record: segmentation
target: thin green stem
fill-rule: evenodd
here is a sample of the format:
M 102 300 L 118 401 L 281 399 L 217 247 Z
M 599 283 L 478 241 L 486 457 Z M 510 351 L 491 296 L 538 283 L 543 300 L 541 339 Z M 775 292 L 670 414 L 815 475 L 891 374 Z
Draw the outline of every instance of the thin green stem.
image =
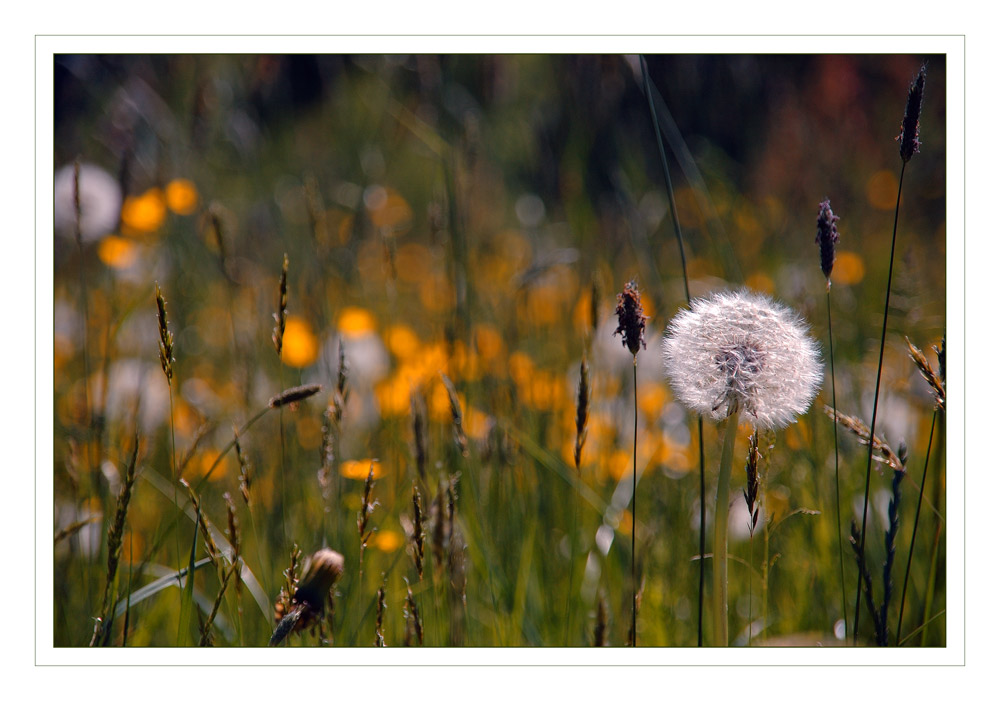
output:
M 635 529 L 637 474 L 637 435 L 638 425 L 637 392 L 637 356 L 633 355 L 633 367 L 634 429 L 633 452 L 633 485 L 631 511 L 631 547 L 632 555 L 631 570 L 633 591 L 632 604 L 632 647 L 636 647 L 637 641 L 637 611 L 638 589 L 636 570 L 635 545 Z
M 659 123 L 656 114 L 646 62 L 644 56 L 640 56 L 640 62 L 643 78 L 643 82 L 659 152 L 661 165 L 664 175 L 674 230 L 680 255 L 686 300 L 689 307 L 691 302 L 683 237 L 679 221 L 673 188 L 664 150 Z M 699 415 L 698 422 L 700 501 L 699 556 L 699 583 L 697 639 L 699 647 L 703 645 L 703 621 L 705 568 L 706 508 L 705 470 L 703 428 L 703 419 Z
M 841 580 L 842 606 L 844 625 L 847 625 L 846 573 L 844 561 L 843 547 L 841 540 L 843 533 L 841 519 L 841 505 L 839 471 L 839 452 L 837 422 L 833 421 L 835 460 L 835 488 L 837 535 L 835 541 L 839 556 Z M 829 336 L 832 404 L 836 416 L 836 390 L 834 345 L 832 325 L 832 313 L 830 284 L 828 279 L 827 288 L 828 328 Z
M 728 646 L 728 597 L 727 574 L 727 547 L 729 504 L 729 489 L 735 440 L 739 422 L 737 413 L 733 413 L 723 421 L 726 425 L 721 455 L 715 511 L 715 523 L 713 561 L 713 590 L 714 628 L 715 633 L 714 644 L 719 647 Z
M 921 480 L 914 523 L 903 583 L 901 591 L 901 597 L 896 639 L 899 646 L 900 644 L 901 629 L 904 613 L 907 587 L 916 540 L 922 502 L 928 470 L 930 455 L 932 447 L 935 427 L 938 412 L 934 411 L 932 417 L 924 468 Z
M 898 188 L 890 253 L 889 269 L 887 281 L 879 357 L 873 405 L 872 418 L 870 424 L 872 437 L 876 435 L 876 423 L 881 375 L 883 363 L 891 288 L 895 246 L 898 227 L 898 221 L 903 179 L 905 172 L 906 162 L 904 161 L 901 170 Z M 866 542 L 866 529 L 874 440 L 869 441 L 863 506 L 860 549 L 860 560 L 864 561 Z M 859 567 L 854 619 L 853 642 L 857 646 L 858 638 L 858 631 L 862 585 L 862 573 Z

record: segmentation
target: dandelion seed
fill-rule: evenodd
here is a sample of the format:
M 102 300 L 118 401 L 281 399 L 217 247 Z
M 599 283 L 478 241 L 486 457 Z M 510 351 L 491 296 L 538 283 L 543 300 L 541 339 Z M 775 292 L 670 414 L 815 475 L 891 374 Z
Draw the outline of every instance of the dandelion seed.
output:
M 809 408 L 822 380 L 818 346 L 807 334 L 805 324 L 789 309 L 762 295 L 744 291 L 717 293 L 708 298 L 693 301 L 691 310 L 680 311 L 669 325 L 663 344 L 664 365 L 676 397 L 689 408 L 716 421 L 735 413 L 758 428 L 779 428 L 787 425 Z

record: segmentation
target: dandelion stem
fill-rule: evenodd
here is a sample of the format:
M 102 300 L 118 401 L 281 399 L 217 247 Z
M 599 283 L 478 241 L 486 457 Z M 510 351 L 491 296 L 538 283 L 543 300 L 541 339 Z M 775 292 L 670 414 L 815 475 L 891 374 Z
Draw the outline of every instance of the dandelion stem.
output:
M 715 510 L 715 524 L 713 558 L 713 592 L 715 645 L 721 647 L 728 646 L 728 602 L 727 579 L 727 545 L 729 502 L 729 489 L 734 447 L 737 430 L 739 424 L 738 413 L 734 412 L 724 420 L 726 425 L 723 442 Z
M 845 627 L 847 620 L 846 578 L 843 549 L 841 541 L 842 533 L 839 470 L 839 449 L 837 437 L 837 422 L 833 421 L 835 462 L 835 488 L 837 535 L 836 542 L 839 556 L 841 580 L 842 606 Z M 834 346 L 832 326 L 832 314 L 830 286 L 828 281 L 827 291 L 828 327 L 830 351 L 831 386 L 833 409 L 836 414 L 836 387 L 834 363 Z
M 899 212 L 903 179 L 905 172 L 906 163 L 904 160 L 900 173 L 890 251 L 889 269 L 887 281 L 879 357 L 873 406 L 872 417 L 870 424 L 872 437 L 875 435 L 879 393 L 884 354 L 889 306 L 890 299 L 895 245 L 897 233 Z M 860 557 L 863 561 L 866 543 L 866 528 L 874 441 L 869 441 L 869 447 L 867 461 L 860 544 Z M 859 568 L 853 632 L 853 643 L 857 645 L 862 585 L 862 573 Z

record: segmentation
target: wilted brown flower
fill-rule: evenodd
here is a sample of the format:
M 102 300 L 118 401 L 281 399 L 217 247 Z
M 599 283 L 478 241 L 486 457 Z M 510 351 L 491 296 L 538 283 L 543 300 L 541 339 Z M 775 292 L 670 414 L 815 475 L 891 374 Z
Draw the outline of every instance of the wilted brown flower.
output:
M 618 326 L 613 334 L 622 334 L 623 347 L 627 347 L 634 357 L 639 351 L 640 347 L 645 348 L 644 334 L 646 318 L 643 313 L 639 290 L 634 280 L 625 284 L 623 292 L 617 295 L 618 302 L 616 313 L 618 317 Z

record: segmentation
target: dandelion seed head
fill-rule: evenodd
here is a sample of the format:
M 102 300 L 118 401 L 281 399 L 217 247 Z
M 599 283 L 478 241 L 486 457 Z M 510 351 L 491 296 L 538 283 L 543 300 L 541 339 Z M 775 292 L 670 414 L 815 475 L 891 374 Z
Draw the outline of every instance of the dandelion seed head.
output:
M 739 292 L 724 292 L 693 301 L 691 309 L 679 312 L 669 325 L 663 343 L 664 366 L 676 398 L 690 409 L 717 421 L 736 413 L 756 427 L 779 428 L 787 425 L 807 410 L 816 394 L 823 378 L 818 345 L 807 333 L 807 326 L 794 312 L 766 296 L 744 290 Z

